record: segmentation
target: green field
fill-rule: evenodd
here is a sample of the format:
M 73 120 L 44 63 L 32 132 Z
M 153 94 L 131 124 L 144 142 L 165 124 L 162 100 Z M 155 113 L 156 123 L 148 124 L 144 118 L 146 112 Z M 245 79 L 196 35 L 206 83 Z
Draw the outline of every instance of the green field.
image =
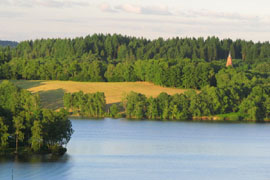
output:
M 63 107 L 63 101 L 62 99 L 65 92 L 75 92 L 82 91 L 85 93 L 104 92 L 106 97 L 106 102 L 108 105 L 121 102 L 123 96 L 131 91 L 132 91 L 144 94 L 148 97 L 152 96 L 154 97 L 158 96 L 161 92 L 165 92 L 171 95 L 178 93 L 182 93 L 187 90 L 182 89 L 161 87 L 148 82 L 85 82 L 63 81 L 44 81 L 40 80 L 36 81 L 30 80 L 13 80 L 12 82 L 16 85 L 32 92 L 33 93 L 39 93 L 41 98 L 41 102 L 43 107 L 53 109 L 58 109 Z

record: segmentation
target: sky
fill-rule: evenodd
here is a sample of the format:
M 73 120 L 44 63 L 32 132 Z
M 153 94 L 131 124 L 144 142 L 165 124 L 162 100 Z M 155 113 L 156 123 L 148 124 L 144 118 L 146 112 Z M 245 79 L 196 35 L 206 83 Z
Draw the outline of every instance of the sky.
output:
M 0 40 L 6 40 L 21 41 L 25 40 L 47 38 L 72 38 L 97 33 L 114 33 L 151 39 L 162 37 L 166 39 L 174 37 L 199 37 L 216 36 L 222 39 L 226 38 L 251 40 L 256 41 L 270 41 L 270 1 L 266 0 L 0 0 Z

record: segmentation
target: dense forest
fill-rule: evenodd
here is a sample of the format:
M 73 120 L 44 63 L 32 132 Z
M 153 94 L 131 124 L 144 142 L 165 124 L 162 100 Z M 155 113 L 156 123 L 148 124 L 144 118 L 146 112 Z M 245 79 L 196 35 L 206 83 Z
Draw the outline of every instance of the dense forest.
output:
M 83 92 L 71 93 L 65 93 L 64 98 L 64 104 L 67 109 L 78 115 L 90 117 L 102 117 L 106 116 L 117 117 L 123 117 L 141 119 L 177 120 L 182 120 L 201 119 L 204 117 L 209 120 L 218 117 L 219 120 L 251 121 L 262 122 L 270 120 L 270 90 L 269 79 L 248 71 L 238 71 L 231 67 L 219 71 L 215 76 L 216 82 L 215 86 L 204 85 L 200 91 L 189 90 L 182 94 L 169 95 L 165 93 L 161 93 L 158 97 L 147 97 L 143 94 L 132 92 L 125 96 L 121 104 L 113 104 L 105 113 L 105 98 L 104 93 L 99 92 L 91 94 L 84 94 Z M 124 113 L 120 111 L 124 109 Z
M 85 94 L 81 91 L 74 93 L 65 93 L 63 99 L 65 108 L 73 113 L 73 115 L 77 115 L 91 117 L 104 117 L 105 113 L 105 110 L 106 102 L 104 93 L 99 92 L 93 93 L 89 93 Z
M 217 37 L 199 38 L 178 38 L 149 40 L 144 38 L 138 38 L 113 34 L 94 34 L 94 35 L 72 39 L 43 39 L 32 41 L 23 41 L 15 47 L 0 47 L 0 79 L 52 80 L 72 80 L 76 81 L 105 82 L 149 81 L 157 85 L 171 87 L 197 89 L 201 90 L 199 94 L 194 93 L 171 96 L 163 94 L 156 98 L 147 98 L 141 95 L 132 94 L 126 98 L 121 107 L 114 105 L 109 109 L 111 117 L 117 116 L 119 109 L 124 108 L 126 116 L 132 118 L 181 119 L 188 119 L 200 116 L 207 116 L 219 114 L 237 114 L 237 119 L 262 121 L 269 118 L 269 98 L 270 46 L 269 42 L 259 42 L 255 43 L 251 41 L 225 39 L 221 40 Z M 81 92 L 73 94 L 65 94 L 64 101 L 66 108 L 84 116 L 98 117 L 103 116 L 105 103 L 104 94 L 84 94 Z M 225 67 L 226 61 L 229 51 L 233 59 L 233 67 Z
M 58 112 L 51 110 L 41 108 L 38 94 L 33 95 L 26 90 L 18 88 L 8 81 L 3 81 L 0 85 L 0 155 L 7 154 L 21 154 L 25 153 L 29 154 L 34 153 L 44 153 L 63 154 L 66 150 L 64 147 L 69 141 L 73 132 L 72 126 L 70 121 L 67 117 L 67 112 L 63 109 Z
M 216 87 L 208 85 L 204 86 L 200 91 L 189 90 L 182 94 L 169 95 L 165 93 L 161 93 L 158 97 L 147 97 L 141 93 L 131 92 L 122 98 L 123 100 L 121 104 L 113 104 L 105 113 L 105 100 L 104 93 L 84 94 L 83 92 L 71 93 L 66 93 L 64 96 L 64 103 L 67 110 L 71 110 L 74 114 L 78 114 L 82 116 L 93 117 L 102 117 L 106 116 L 117 117 L 126 117 L 132 119 L 178 120 L 189 120 L 196 119 L 200 120 L 204 118 L 208 120 L 220 120 L 243 121 L 249 121 L 264 122 L 270 120 L 270 88 L 268 79 L 254 77 L 250 72 L 238 72 L 233 68 L 228 68 L 218 72 L 216 75 Z
M 251 41 L 238 40 L 234 41 L 227 39 L 221 40 L 217 37 L 199 38 L 174 38 L 165 40 L 161 38 L 154 40 L 149 40 L 142 38 L 138 38 L 114 34 L 114 35 L 95 34 L 84 38 L 66 39 L 44 39 L 32 41 L 24 41 L 18 44 L 18 46 L 10 52 L 12 58 L 36 59 L 39 58 L 52 58 L 67 59 L 73 57 L 85 60 L 101 60 L 108 63 L 139 60 L 154 59 L 181 59 L 185 58 L 194 59 L 203 59 L 209 62 L 215 60 L 226 59 L 230 50 L 233 59 L 241 59 L 247 62 L 253 63 L 270 57 L 270 46 L 269 42 L 259 43 L 261 42 L 255 43 Z
M 145 119 L 175 120 L 187 120 L 196 119 L 200 120 L 204 118 L 208 120 L 227 120 L 226 118 L 232 121 L 250 121 L 263 122 L 270 119 L 270 88 L 263 88 L 259 86 L 254 87 L 248 95 L 245 95 L 240 88 L 234 87 L 226 88 L 228 87 L 219 88 L 206 86 L 198 95 L 193 89 L 183 94 L 176 94 L 172 96 L 162 92 L 158 97 L 154 98 L 152 97 L 148 98 L 143 94 L 132 92 L 127 95 L 123 101 L 123 105 L 125 110 L 125 113 L 128 118 Z M 226 114 L 226 116 L 210 117 L 220 114 Z
M 158 85 L 183 88 L 193 88 L 200 89 L 206 85 L 216 86 L 216 74 L 221 70 L 225 68 L 225 61 L 230 51 L 234 61 L 234 68 L 239 72 L 247 71 L 254 77 L 258 78 L 266 77 L 270 69 L 269 61 L 270 55 L 270 46 L 269 42 L 259 43 L 254 43 L 251 41 L 238 40 L 234 41 L 227 39 L 221 40 L 215 37 L 203 38 L 174 38 L 165 40 L 161 38 L 154 40 L 150 40 L 114 34 L 114 35 L 95 34 L 84 38 L 66 39 L 44 39 L 32 41 L 25 41 L 20 43 L 14 48 L 6 47 L 0 49 L 0 79 L 21 79 L 44 80 L 63 80 L 86 81 L 106 81 L 110 82 L 119 81 L 149 81 Z

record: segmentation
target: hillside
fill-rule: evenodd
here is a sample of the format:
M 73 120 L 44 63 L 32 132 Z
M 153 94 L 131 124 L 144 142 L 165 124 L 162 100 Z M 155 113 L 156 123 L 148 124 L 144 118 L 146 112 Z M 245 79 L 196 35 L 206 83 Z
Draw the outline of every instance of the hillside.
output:
M 144 38 L 138 38 L 114 34 L 114 35 L 95 34 L 84 37 L 71 39 L 45 39 L 25 41 L 21 42 L 14 48 L 0 48 L 0 79 L 45 80 L 57 80 L 87 82 L 126 82 L 147 81 L 161 86 L 182 88 L 201 89 L 206 86 L 212 86 L 217 87 L 217 81 L 216 76 L 220 71 L 226 69 L 226 60 L 230 51 L 232 62 L 234 69 L 238 72 L 251 72 L 253 76 L 266 77 L 270 67 L 269 63 L 270 55 L 270 45 L 268 42 L 260 43 L 249 42 L 242 40 L 233 41 L 229 39 L 225 39 L 221 40 L 215 37 L 203 38 L 180 38 L 148 40 Z
M 18 42 L 12 41 L 6 41 L 0 40 L 0 46 L 5 46 L 16 47 L 18 44 Z
M 155 85 L 151 83 L 145 82 L 85 82 L 61 81 L 34 81 L 21 80 L 17 81 L 12 81 L 17 85 L 34 93 L 38 92 L 40 94 L 41 100 L 43 107 L 47 108 L 56 109 L 63 107 L 63 103 L 62 98 L 65 92 L 75 92 L 82 91 L 86 93 L 93 93 L 99 91 L 105 93 L 106 99 L 107 104 L 117 103 L 121 102 L 123 96 L 131 91 L 132 91 L 144 94 L 148 97 L 152 96 L 154 97 L 158 96 L 161 92 L 165 92 L 171 95 L 178 93 L 182 93 L 187 90 L 172 88 L 168 88 Z

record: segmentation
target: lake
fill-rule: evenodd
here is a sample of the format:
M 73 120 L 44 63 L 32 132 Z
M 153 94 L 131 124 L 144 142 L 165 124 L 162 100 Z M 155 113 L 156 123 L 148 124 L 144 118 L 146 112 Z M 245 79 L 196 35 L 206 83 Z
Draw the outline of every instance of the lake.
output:
M 73 128 L 75 131 L 70 142 L 67 147 L 68 151 L 64 156 L 58 159 L 53 159 L 50 157 L 42 157 L 36 156 L 26 159 L 6 159 L 0 158 L 0 180 L 12 179 L 12 168 L 14 180 L 58 180 L 62 179 L 67 180 L 141 180 L 177 180 L 181 179 L 186 180 L 235 180 L 263 180 L 270 179 L 270 124 L 213 123 L 177 122 L 141 121 L 130 121 L 123 119 L 113 119 L 107 118 L 103 120 L 72 120 Z

